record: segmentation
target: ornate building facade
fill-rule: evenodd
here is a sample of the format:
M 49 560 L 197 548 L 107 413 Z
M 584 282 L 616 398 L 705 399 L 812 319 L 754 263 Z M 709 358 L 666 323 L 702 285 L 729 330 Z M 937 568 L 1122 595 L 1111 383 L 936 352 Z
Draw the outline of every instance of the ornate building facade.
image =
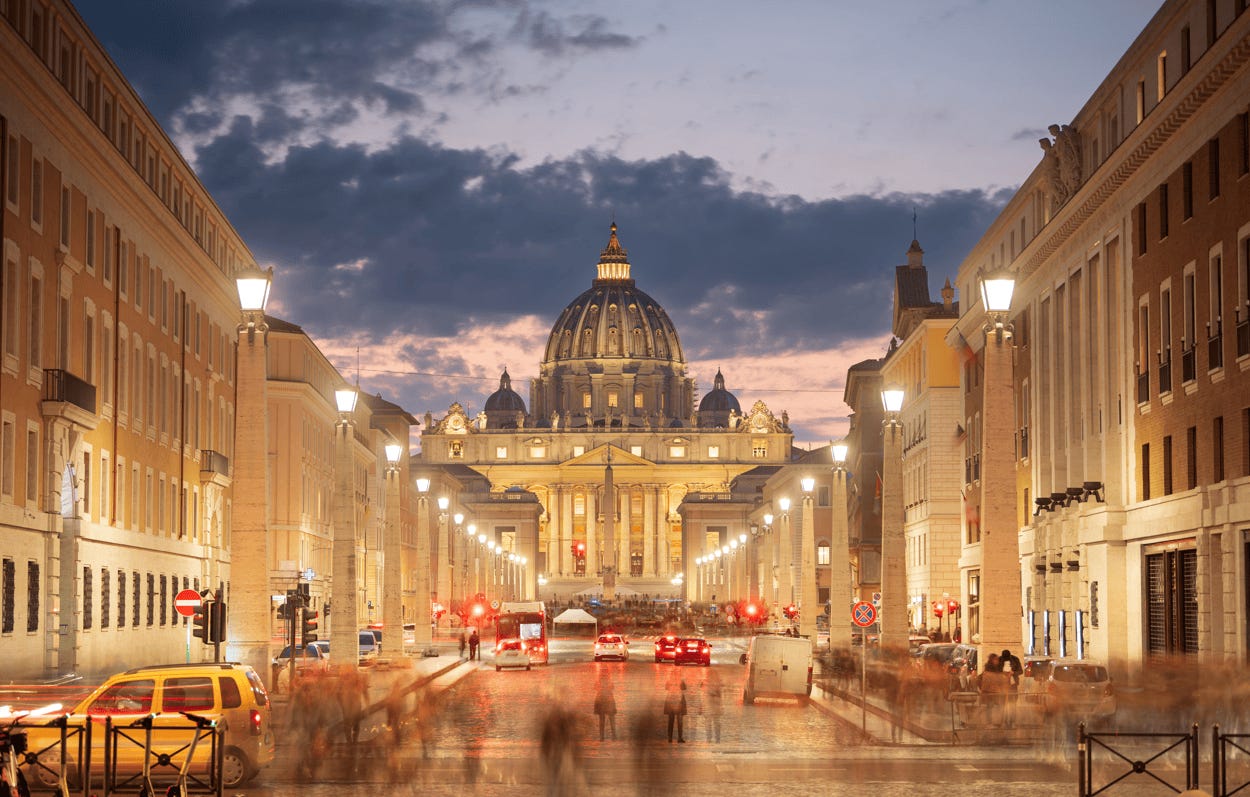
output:
M 440 419 L 428 418 L 422 434 L 421 466 L 443 482 L 461 466 L 488 482 L 490 494 L 503 498 L 523 492 L 535 495 L 540 510 L 533 536 L 519 535 L 508 518 L 475 524 L 488 541 L 525 556 L 529 563 L 527 595 L 564 596 L 600 588 L 609 572 L 623 594 L 682 595 L 681 583 L 696 579 L 693 559 L 715 539 L 725 546 L 749 529 L 745 510 L 732 523 L 703 516 L 691 507 L 729 499 L 734 479 L 755 467 L 788 463 L 793 439 L 784 412 L 779 418 L 761 401 L 744 412 L 719 373 L 695 410 L 695 389 L 675 327 L 659 303 L 637 287 L 614 223 L 590 288 L 576 297 L 557 317 L 531 389 L 529 410 L 505 370 L 497 391 L 486 399 L 483 410 L 472 418 L 458 402 Z M 443 602 L 463 598 L 464 592 L 437 598 Z M 605 470 L 611 466 L 612 482 L 605 490 Z

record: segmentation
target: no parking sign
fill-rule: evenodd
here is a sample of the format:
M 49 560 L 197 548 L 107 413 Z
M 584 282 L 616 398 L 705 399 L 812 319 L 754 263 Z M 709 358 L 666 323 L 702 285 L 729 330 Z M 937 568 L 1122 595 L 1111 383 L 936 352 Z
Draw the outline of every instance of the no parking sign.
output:
M 858 627 L 863 628 L 871 626 L 876 621 L 877 613 L 875 606 L 872 603 L 864 601 L 859 601 L 854 604 L 852 608 L 852 623 Z

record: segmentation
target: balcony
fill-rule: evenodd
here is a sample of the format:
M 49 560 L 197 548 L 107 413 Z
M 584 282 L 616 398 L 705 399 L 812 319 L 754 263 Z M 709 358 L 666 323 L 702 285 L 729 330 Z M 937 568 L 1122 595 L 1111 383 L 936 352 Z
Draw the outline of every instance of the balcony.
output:
M 1223 368 L 1222 335 L 1218 332 L 1208 339 L 1208 370 L 1214 370 Z M 1219 328 L 1217 323 L 1216 329 Z
M 41 410 L 45 418 L 61 418 L 79 427 L 89 430 L 95 429 L 98 423 L 98 417 L 96 413 L 96 387 L 63 369 L 44 369 L 44 389 Z
M 1236 324 L 1237 357 L 1241 357 L 1250 354 L 1250 318 L 1244 318 Z
M 229 458 L 222 453 L 207 449 L 200 452 L 200 473 L 201 483 L 212 483 L 224 487 L 228 487 L 230 483 L 229 470 Z
M 1139 370 L 1137 377 L 1137 404 L 1143 404 L 1149 402 L 1150 398 L 1149 377 L 1148 371 Z
M 1159 391 L 1160 395 L 1172 392 L 1172 364 L 1170 359 L 1160 362 L 1159 369 Z
M 1196 358 L 1195 347 L 1191 346 L 1187 349 L 1183 350 L 1182 357 L 1182 382 L 1186 383 L 1194 381 L 1196 377 Z

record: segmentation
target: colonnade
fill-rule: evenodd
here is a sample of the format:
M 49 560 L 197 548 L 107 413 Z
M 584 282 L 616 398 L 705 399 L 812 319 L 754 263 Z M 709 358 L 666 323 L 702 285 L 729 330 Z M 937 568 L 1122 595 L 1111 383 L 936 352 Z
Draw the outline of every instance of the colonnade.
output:
M 642 556 L 642 578 L 670 578 L 673 574 L 668 527 L 669 510 L 664 486 L 657 484 L 619 484 L 615 485 L 617 510 L 615 528 L 615 562 L 618 574 L 631 574 L 631 556 L 637 550 Z M 551 575 L 570 576 L 575 574 L 574 543 L 585 543 L 585 573 L 594 575 L 607 563 L 602 538 L 602 484 L 584 485 L 556 485 L 551 488 L 547 504 L 547 519 L 544 534 L 548 544 L 547 570 Z M 640 528 L 641 539 L 638 547 L 633 546 L 634 528 Z M 582 513 L 576 513 L 576 497 L 583 496 Z M 641 497 L 639 513 L 633 512 L 636 497 Z M 584 528 L 584 536 L 579 533 L 579 527 Z

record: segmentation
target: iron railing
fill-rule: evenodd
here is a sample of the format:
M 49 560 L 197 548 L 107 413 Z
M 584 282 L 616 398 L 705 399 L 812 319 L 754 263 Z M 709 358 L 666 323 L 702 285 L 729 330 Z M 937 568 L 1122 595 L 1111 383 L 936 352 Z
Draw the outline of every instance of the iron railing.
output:
M 44 369 L 44 401 L 63 402 L 72 404 L 92 414 L 96 412 L 96 387 L 64 369 Z

